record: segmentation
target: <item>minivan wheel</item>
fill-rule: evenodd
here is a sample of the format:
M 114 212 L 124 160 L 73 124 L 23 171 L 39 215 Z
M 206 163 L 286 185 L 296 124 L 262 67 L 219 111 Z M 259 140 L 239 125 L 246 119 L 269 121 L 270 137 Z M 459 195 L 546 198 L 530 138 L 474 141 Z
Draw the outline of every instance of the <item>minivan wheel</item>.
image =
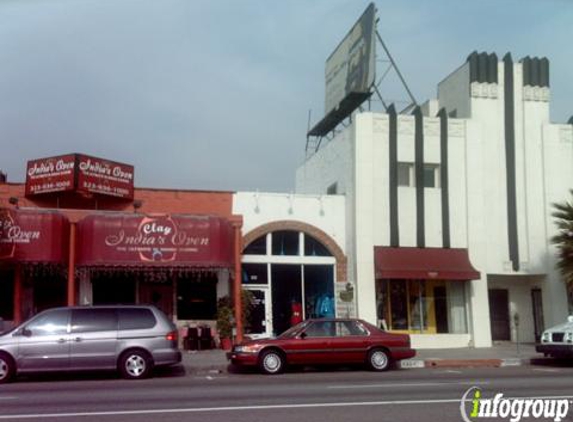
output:
M 368 357 L 368 364 L 371 369 L 375 371 L 384 371 L 388 369 L 391 361 L 387 351 L 383 349 L 374 349 L 369 352 Z
M 281 373 L 284 369 L 285 364 L 285 360 L 283 356 L 279 351 L 275 350 L 266 350 L 261 356 L 259 362 L 259 366 L 261 371 L 266 374 L 272 375 Z
M 15 370 L 15 365 L 13 361 L 10 356 L 9 356 L 4 353 L 0 353 L 0 383 L 4 383 L 9 382 L 12 378 L 14 374 Z
M 142 379 L 148 377 L 152 368 L 152 363 L 151 359 L 147 353 L 139 350 L 132 350 L 124 353 L 120 358 L 119 367 L 120 372 L 123 378 L 130 379 Z

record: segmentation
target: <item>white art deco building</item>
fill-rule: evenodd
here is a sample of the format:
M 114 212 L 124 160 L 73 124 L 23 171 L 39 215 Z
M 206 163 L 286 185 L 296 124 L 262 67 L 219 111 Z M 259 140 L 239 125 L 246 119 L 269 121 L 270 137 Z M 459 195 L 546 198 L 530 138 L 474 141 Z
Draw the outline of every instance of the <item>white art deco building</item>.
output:
M 411 333 L 415 347 L 487 347 L 497 340 L 533 342 L 543 329 L 563 320 L 568 312 L 567 294 L 555 264 L 555 250 L 549 239 L 555 232 L 551 203 L 567 200 L 573 183 L 573 125 L 550 123 L 549 61 L 545 58 L 525 58 L 515 62 L 508 53 L 501 61 L 495 54 L 473 53 L 464 64 L 439 84 L 437 99 L 429 101 L 409 115 L 397 114 L 392 107 L 385 113 L 364 112 L 352 114 L 352 123 L 306 160 L 296 171 L 296 191 L 302 194 L 345 194 L 347 277 L 355 289 L 355 312 L 359 317 L 386 326 L 389 330 Z

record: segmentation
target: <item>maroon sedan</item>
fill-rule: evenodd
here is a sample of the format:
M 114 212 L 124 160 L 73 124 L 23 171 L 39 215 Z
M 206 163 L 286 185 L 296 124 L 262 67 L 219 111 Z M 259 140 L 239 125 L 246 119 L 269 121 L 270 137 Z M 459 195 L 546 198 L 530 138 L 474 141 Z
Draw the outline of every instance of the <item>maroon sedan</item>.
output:
M 270 374 L 277 374 L 283 371 L 286 365 L 345 364 L 365 363 L 374 371 L 383 371 L 389 368 L 392 362 L 414 357 L 416 353 L 410 346 L 410 335 L 388 333 L 362 320 L 354 319 L 311 319 L 294 326 L 276 338 L 247 341 L 235 346 L 228 356 L 232 363 L 237 365 L 258 366 L 263 373 Z

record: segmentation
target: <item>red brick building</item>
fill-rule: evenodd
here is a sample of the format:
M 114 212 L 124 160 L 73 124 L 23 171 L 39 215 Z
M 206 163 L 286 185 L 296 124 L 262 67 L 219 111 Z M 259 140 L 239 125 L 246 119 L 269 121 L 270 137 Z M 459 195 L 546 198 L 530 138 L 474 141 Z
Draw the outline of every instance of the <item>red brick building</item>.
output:
M 83 304 L 128 303 L 153 303 L 176 320 L 213 320 L 216 312 L 216 298 L 224 294 L 239 297 L 241 283 L 233 283 L 234 274 L 240 273 L 242 217 L 232 215 L 233 192 L 221 192 L 134 188 L 133 183 L 133 167 L 118 171 L 119 176 L 127 174 L 127 188 L 115 195 L 117 177 L 90 179 L 80 173 L 81 160 L 91 160 L 92 170 L 110 169 L 110 176 L 120 164 L 77 154 L 43 159 L 39 182 L 30 181 L 31 166 L 42 160 L 28 163 L 27 183 L 10 183 L 0 180 L 0 317 L 9 324 L 15 324 L 41 310 L 55 306 Z M 76 167 L 69 176 L 53 175 L 47 168 L 63 159 L 74 162 Z M 243 327 L 237 326 L 239 336 Z

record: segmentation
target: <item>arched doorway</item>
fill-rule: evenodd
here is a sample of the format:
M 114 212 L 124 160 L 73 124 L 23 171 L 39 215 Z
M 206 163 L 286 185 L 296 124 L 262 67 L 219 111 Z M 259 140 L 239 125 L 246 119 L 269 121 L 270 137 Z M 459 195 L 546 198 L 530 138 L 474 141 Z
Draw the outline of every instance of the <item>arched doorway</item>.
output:
M 336 316 L 336 282 L 345 280 L 345 273 L 342 280 L 340 268 L 345 269 L 345 258 L 335 242 L 322 232 L 303 226 L 299 223 L 271 225 L 254 231 L 245 237 L 245 246 L 242 259 L 242 282 L 243 288 L 252 292 L 255 302 L 244 334 L 254 338 L 279 334 L 304 319 Z

